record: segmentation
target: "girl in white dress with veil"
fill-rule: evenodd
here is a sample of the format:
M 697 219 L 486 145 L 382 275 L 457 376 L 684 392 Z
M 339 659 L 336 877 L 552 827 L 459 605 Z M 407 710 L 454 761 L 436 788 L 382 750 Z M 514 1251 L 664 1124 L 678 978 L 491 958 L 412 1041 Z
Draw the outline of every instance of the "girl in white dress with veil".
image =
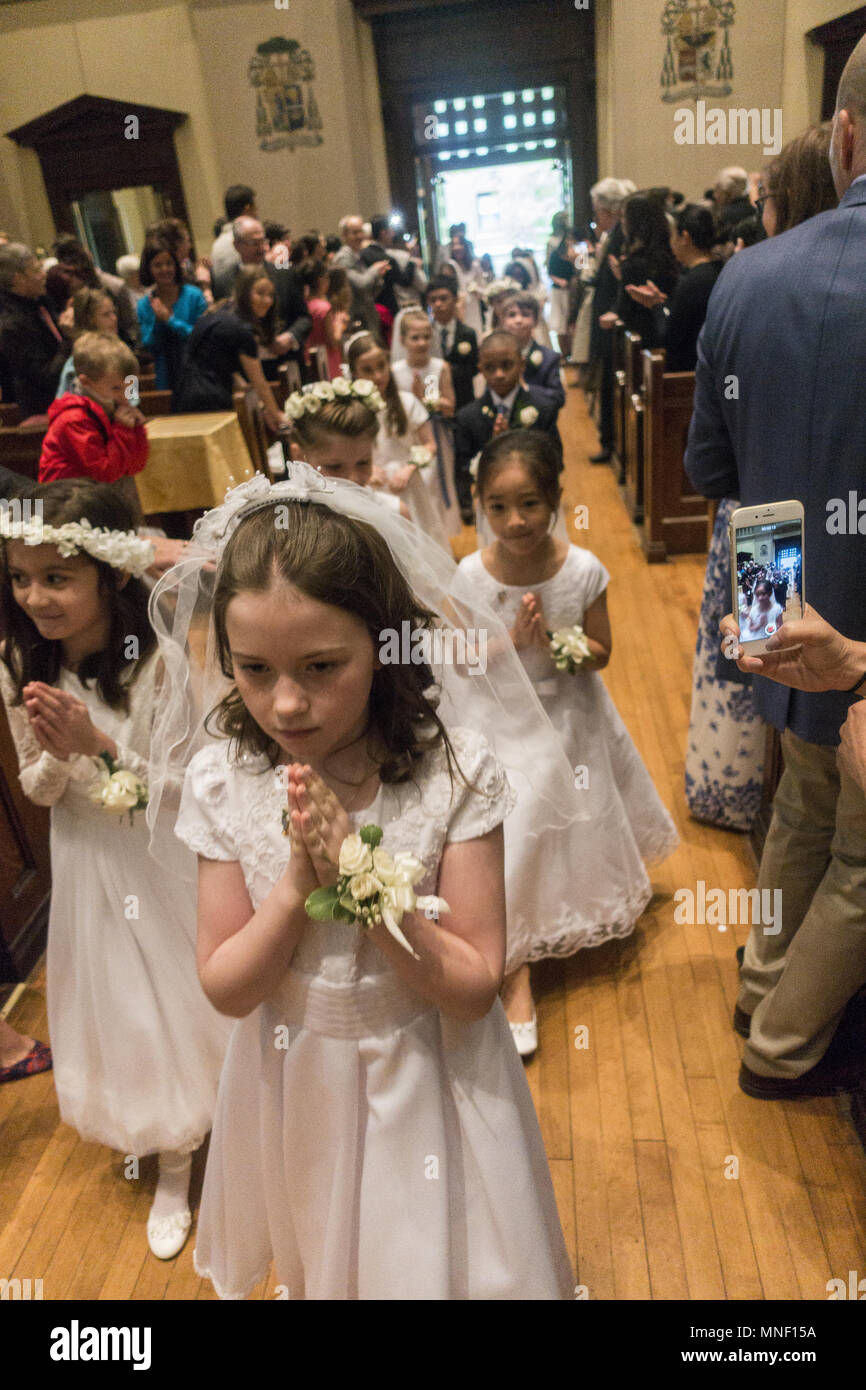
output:
M 535 884 L 550 871 L 546 856 L 526 853 L 524 816 L 532 813 L 526 802 L 506 824 L 506 863 L 508 890 L 508 952 L 504 999 L 518 1049 L 528 1055 L 537 1045 L 537 1029 L 527 963 L 548 956 L 568 956 L 580 949 L 630 934 L 652 895 L 644 863 L 668 856 L 678 843 L 677 833 L 599 673 L 610 657 L 611 640 L 605 595 L 609 574 L 593 554 L 552 534 L 561 496 L 558 459 L 547 437 L 534 430 L 508 432 L 492 439 L 480 456 L 475 493 L 495 540 L 459 562 L 456 593 L 483 597 L 509 628 L 519 656 L 564 747 L 590 818 L 571 832 L 571 872 L 549 892 L 549 914 L 537 914 Z M 547 634 L 578 626 L 585 636 L 573 638 L 575 673 L 556 669 Z
M 261 477 L 236 489 L 196 527 L 193 546 L 218 565 L 213 591 L 204 588 L 222 700 L 204 699 L 206 730 L 215 736 L 190 762 L 176 832 L 199 856 L 199 962 L 204 991 L 218 1008 L 238 1019 L 224 1067 L 204 1189 L 194 1262 L 224 1298 L 244 1298 L 275 1262 L 277 1279 L 288 1299 L 562 1299 L 572 1296 L 572 1280 L 533 1104 L 497 996 L 506 947 L 501 822 L 514 801 L 501 763 L 476 729 L 439 718 L 428 665 L 380 661 L 372 634 L 426 626 L 454 569 L 417 529 L 381 510 L 364 490 L 294 464 L 289 482 L 271 487 Z M 344 836 L 372 823 L 384 829 L 383 850 L 412 853 L 424 867 L 418 890 L 437 890 L 451 911 L 406 911 L 401 924 L 414 956 L 383 927 L 309 920 L 303 907 L 310 892 L 335 882 Z M 157 588 L 178 586 L 177 614 L 191 611 L 178 566 Z M 184 629 L 160 638 L 180 655 L 187 650 Z M 164 747 L 173 746 L 172 718 L 166 714 Z M 519 734 L 532 736 L 525 705 Z M 513 655 L 503 632 L 499 658 Z M 446 691 L 459 674 L 440 675 Z M 177 728 L 187 727 L 181 698 Z
M 445 512 L 446 528 L 449 536 L 461 534 L 462 524 L 454 479 L 454 445 L 451 424 L 455 415 L 456 401 L 450 365 L 443 359 L 432 355 L 433 329 L 427 314 L 422 309 L 406 309 L 401 319 L 400 332 L 406 355 L 391 364 L 392 375 L 400 392 L 414 395 L 429 411 L 436 452 L 429 485 L 439 490 Z
M 210 1130 L 229 1027 L 200 991 L 195 964 L 195 906 L 185 886 L 194 860 L 169 833 L 160 837 L 157 859 L 149 853 L 144 810 L 131 808 L 147 790 L 152 717 L 163 669 L 147 614 L 148 589 L 140 577 L 153 558 L 153 548 L 134 534 L 132 511 L 114 486 L 77 478 L 33 487 L 32 496 L 44 509 L 29 544 L 21 527 L 0 516 L 0 532 L 14 537 L 1 542 L 0 623 L 6 635 L 0 667 L 0 687 L 19 760 L 21 788 L 34 803 L 51 807 L 50 841 L 52 886 L 47 953 L 47 1009 L 60 1117 L 85 1140 L 106 1145 L 129 1157 L 159 1154 L 159 1178 L 147 1235 L 154 1254 L 168 1259 L 181 1249 L 191 1225 L 188 1197 L 191 1157 Z M 97 756 L 105 749 L 118 772 L 109 785 L 109 766 Z
M 374 468 L 382 477 L 387 487 L 404 500 L 412 520 L 450 555 L 448 511 L 448 499 L 442 495 L 433 428 L 428 410 L 412 392 L 399 390 L 388 355 L 371 334 L 358 334 L 350 343 L 346 356 L 354 383 L 369 382 L 378 392 L 384 402 L 374 456 Z M 421 464 L 415 460 L 418 451 L 425 457 Z

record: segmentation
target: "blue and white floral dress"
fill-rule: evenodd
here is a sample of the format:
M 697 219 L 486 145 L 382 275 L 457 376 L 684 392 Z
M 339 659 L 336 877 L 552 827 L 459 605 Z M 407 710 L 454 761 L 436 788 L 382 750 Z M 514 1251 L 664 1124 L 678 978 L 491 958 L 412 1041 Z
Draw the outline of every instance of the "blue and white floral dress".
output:
M 735 498 L 720 501 L 708 557 L 693 670 L 693 687 L 685 771 L 685 792 L 692 816 L 721 828 L 750 831 L 760 808 L 765 754 L 765 727 L 755 709 L 751 680 L 721 654 L 719 627 L 722 617 L 731 610 L 731 592 L 728 529 L 731 516 L 740 504 Z

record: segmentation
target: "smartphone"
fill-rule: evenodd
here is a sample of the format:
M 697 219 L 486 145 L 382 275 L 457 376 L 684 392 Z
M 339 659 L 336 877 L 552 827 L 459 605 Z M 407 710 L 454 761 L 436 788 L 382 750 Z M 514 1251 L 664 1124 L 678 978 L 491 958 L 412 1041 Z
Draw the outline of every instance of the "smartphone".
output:
M 733 612 L 739 624 L 741 644 L 747 656 L 759 655 L 765 650 L 767 641 L 784 623 L 801 619 L 805 608 L 803 539 L 804 507 L 799 501 L 789 500 L 765 505 L 738 508 L 731 517 L 729 529 Z

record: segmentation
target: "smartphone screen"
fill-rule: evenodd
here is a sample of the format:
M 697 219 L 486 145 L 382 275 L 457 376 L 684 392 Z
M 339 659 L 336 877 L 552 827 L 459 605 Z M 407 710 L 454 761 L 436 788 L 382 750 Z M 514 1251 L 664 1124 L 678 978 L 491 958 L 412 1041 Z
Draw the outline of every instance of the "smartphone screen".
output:
M 803 614 L 803 516 L 752 522 L 737 513 L 732 528 L 737 580 L 737 608 L 741 643 L 764 641 L 775 633 L 784 622 L 799 620 Z

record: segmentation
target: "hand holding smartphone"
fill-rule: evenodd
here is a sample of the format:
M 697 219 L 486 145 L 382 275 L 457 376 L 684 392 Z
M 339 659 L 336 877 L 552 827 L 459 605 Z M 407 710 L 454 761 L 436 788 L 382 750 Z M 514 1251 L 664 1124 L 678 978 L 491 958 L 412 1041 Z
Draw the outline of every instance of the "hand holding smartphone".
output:
M 799 620 L 803 615 L 805 601 L 803 551 L 804 510 L 801 502 L 791 500 L 764 505 L 738 508 L 732 515 L 729 527 L 733 613 L 739 624 L 739 637 L 744 656 L 756 656 L 765 651 L 767 642 L 785 622 Z

